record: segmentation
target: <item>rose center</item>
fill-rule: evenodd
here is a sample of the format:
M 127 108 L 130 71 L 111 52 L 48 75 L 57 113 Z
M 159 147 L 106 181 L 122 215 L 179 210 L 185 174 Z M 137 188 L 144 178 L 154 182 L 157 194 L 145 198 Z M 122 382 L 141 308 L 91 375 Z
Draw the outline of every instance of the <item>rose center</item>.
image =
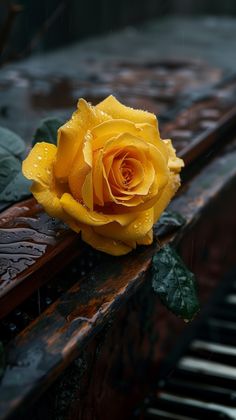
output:
M 126 186 L 132 181 L 134 173 L 133 169 L 129 166 L 127 166 L 124 162 L 121 166 L 121 172 L 123 180 L 123 184 Z

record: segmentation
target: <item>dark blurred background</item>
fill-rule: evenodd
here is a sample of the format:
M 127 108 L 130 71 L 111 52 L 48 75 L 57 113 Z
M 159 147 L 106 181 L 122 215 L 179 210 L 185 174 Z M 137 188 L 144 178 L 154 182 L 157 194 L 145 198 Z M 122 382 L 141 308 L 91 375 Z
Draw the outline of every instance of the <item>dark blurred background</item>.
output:
M 107 0 L 42 0 L 38 1 L 28 0 L 0 0 L 0 50 L 2 50 L 2 58 L 12 59 L 23 58 L 32 52 L 43 51 L 65 45 L 95 35 L 109 33 L 117 29 L 138 24 L 154 18 L 159 18 L 169 15 L 228 15 L 232 16 L 236 14 L 236 0 L 230 0 L 141 0 L 121 0 L 117 1 Z

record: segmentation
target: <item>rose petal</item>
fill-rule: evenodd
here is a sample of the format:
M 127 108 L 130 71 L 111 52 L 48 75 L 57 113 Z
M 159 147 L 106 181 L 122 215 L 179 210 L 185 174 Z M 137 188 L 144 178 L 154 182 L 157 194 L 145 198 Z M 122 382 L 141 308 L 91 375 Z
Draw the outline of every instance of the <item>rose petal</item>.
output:
M 163 190 L 154 207 L 154 224 L 159 219 L 161 215 L 164 210 L 168 205 L 172 197 L 174 196 L 180 185 L 180 178 L 178 174 L 170 173 L 170 175 L 168 183 L 164 189 Z
M 74 221 L 71 217 L 65 213 L 60 202 L 60 200 L 57 196 L 55 191 L 48 188 L 35 182 L 31 187 L 31 191 L 34 196 L 38 202 L 38 203 L 42 205 L 46 212 L 52 217 L 54 217 L 64 221 L 67 224 L 76 232 L 80 232 L 80 225 Z
M 106 237 L 112 238 L 116 240 L 124 241 L 125 242 L 130 240 L 136 241 L 142 238 L 152 229 L 153 224 L 153 220 L 154 213 L 153 208 L 145 211 L 137 214 L 137 216 L 131 223 L 126 226 L 121 226 L 117 223 L 112 223 L 106 226 L 97 226 L 94 228 L 95 232 Z
M 83 203 L 91 210 L 93 210 L 93 183 L 92 172 L 91 170 L 85 178 L 85 180 L 81 190 Z
M 163 140 L 161 140 L 159 132 L 158 127 L 153 127 L 152 125 L 145 123 L 141 124 L 136 124 L 136 126 L 139 130 L 139 137 L 150 144 L 152 144 L 158 148 L 166 162 L 168 161 L 169 154 L 168 149 L 166 145 Z
M 184 165 L 184 161 L 176 156 L 176 152 L 174 148 L 170 139 L 165 139 L 167 140 L 163 140 L 163 141 L 166 146 L 168 150 L 169 155 L 168 162 L 168 167 L 174 172 L 179 173 Z
M 133 122 L 127 120 L 121 119 L 112 120 L 106 121 L 95 127 L 91 131 L 93 138 L 93 150 L 96 150 L 104 146 L 105 142 L 110 139 L 122 133 L 128 133 L 133 135 L 137 137 L 139 133 L 143 130 L 138 128 Z
M 41 143 L 36 143 L 32 150 L 31 150 L 29 154 L 22 164 L 22 171 L 24 175 L 27 179 L 31 179 L 35 181 L 44 186 L 48 186 L 52 182 L 53 172 L 53 165 L 55 161 L 57 149 L 55 145 L 43 142 L 39 142 Z
M 67 214 L 68 214 L 74 219 L 80 223 L 89 224 L 87 225 L 94 226 L 103 225 L 109 223 L 110 219 L 104 215 L 98 213 L 94 211 L 90 211 L 81 204 L 74 199 L 70 194 L 66 193 L 61 197 L 60 201 L 63 208 Z
M 153 240 L 153 229 L 151 229 L 145 236 L 139 239 L 137 239 L 137 244 L 140 245 L 148 245 L 152 244 Z
M 93 169 L 92 173 L 93 177 L 93 183 L 94 199 L 94 203 L 101 206 L 104 206 L 104 193 L 103 172 L 103 167 L 102 163 L 103 151 L 99 150 L 94 153 L 93 158 L 94 163 L 93 164 Z
M 126 106 L 120 103 L 114 96 L 111 95 L 97 105 L 96 108 L 106 113 L 115 119 L 123 119 L 128 120 L 134 123 L 148 123 L 152 125 L 157 126 L 157 121 L 155 115 L 146 111 L 134 109 Z
M 88 208 L 93 209 L 93 191 L 92 170 L 93 158 L 92 153 L 91 136 L 88 134 L 86 134 L 83 143 L 79 149 L 77 155 L 69 173 L 68 177 L 68 181 L 72 194 L 77 200 L 81 200 Z
M 83 224 L 91 226 L 98 226 L 105 225 L 114 221 L 116 221 L 120 226 L 124 226 L 130 223 L 136 216 L 136 214 L 103 214 L 95 211 L 91 211 L 78 202 L 69 194 L 65 192 L 60 200 L 61 205 L 66 213 L 76 221 Z
M 100 251 L 107 253 L 111 255 L 118 256 L 124 255 L 130 252 L 133 249 L 129 245 L 122 242 L 113 240 L 114 239 L 107 238 L 96 233 L 93 228 L 87 227 L 82 230 L 82 238 L 83 240 L 94 248 Z
M 73 114 L 71 119 L 64 125 L 58 130 L 58 149 L 57 158 L 55 166 L 55 174 L 57 178 L 64 182 L 66 181 L 68 176 L 75 157 L 80 147 L 85 135 L 88 130 L 104 121 L 110 119 L 110 117 L 89 104 L 83 99 L 80 99 L 78 103 L 78 110 Z

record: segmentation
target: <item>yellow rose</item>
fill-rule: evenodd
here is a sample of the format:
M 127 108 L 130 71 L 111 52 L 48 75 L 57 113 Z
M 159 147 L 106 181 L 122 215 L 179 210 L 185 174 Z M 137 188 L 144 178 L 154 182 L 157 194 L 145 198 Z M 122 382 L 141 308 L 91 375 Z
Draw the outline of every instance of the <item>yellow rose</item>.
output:
M 121 255 L 129 252 L 139 244 L 151 244 L 153 239 L 152 228 L 180 185 L 179 173 L 184 162 L 177 157 L 170 140 L 161 140 L 155 115 L 145 111 L 132 109 L 121 104 L 112 96 L 110 96 L 96 106 L 92 106 L 83 99 L 79 100 L 77 109 L 70 120 L 58 130 L 57 146 L 43 142 L 36 144 L 23 163 L 23 173 L 25 177 L 34 180 L 31 191 L 37 200 L 51 216 L 62 219 L 76 232 L 81 232 L 83 240 L 95 248 L 113 255 Z

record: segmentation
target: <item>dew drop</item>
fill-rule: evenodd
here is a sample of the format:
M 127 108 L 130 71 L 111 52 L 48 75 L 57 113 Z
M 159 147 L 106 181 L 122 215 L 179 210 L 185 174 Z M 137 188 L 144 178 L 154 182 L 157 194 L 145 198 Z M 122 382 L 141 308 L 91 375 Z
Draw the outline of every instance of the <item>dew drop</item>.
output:
M 33 164 L 33 165 L 36 169 L 38 166 L 37 164 Z
M 42 156 L 38 156 L 38 160 L 42 160 Z

